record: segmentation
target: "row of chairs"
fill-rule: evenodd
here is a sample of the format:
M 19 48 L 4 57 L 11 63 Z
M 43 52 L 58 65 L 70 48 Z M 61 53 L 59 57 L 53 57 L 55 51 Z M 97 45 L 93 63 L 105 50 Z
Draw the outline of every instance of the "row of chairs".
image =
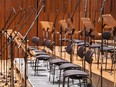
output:
M 47 53 L 48 52 L 44 49 L 46 48 L 40 50 L 40 48 L 38 51 L 38 47 L 35 45 L 38 45 L 39 41 L 39 38 L 37 37 L 33 37 L 32 40 L 32 44 L 33 42 L 35 46 L 30 46 L 29 50 L 30 48 L 30 53 L 31 53 L 33 58 L 34 58 L 32 62 L 31 60 L 31 66 L 33 67 L 34 65 L 34 68 L 33 68 L 35 72 L 34 75 L 38 75 L 38 67 L 39 61 L 43 60 L 41 61 L 47 61 L 53 57 L 49 55 L 51 54 Z M 54 50 L 53 49 L 54 42 L 52 42 L 49 40 L 44 39 L 43 43 L 44 47 L 46 47 L 50 49 L 50 50 Z M 48 69 L 48 65 L 47 63 L 47 67 Z M 34 54 L 34 55 L 33 56 L 33 54 Z
M 85 78 L 86 80 L 88 78 L 89 74 L 87 72 L 83 71 L 83 67 L 82 67 L 78 65 L 76 65 L 68 61 L 61 58 L 52 57 L 51 55 L 46 53 L 44 48 L 44 51 L 40 50 L 39 50 L 35 47 L 30 47 L 30 49 L 34 51 L 36 55 L 34 55 L 35 59 L 32 64 L 36 65 L 35 66 L 35 76 L 38 73 L 37 66 L 38 61 L 41 60 L 48 61 L 49 63 L 50 70 L 49 77 L 49 82 L 51 79 L 51 75 L 52 69 L 53 67 L 53 74 L 52 72 L 53 76 L 52 74 L 53 78 L 53 83 L 54 85 L 55 77 L 55 66 L 58 66 L 60 71 L 59 76 L 59 87 L 60 87 L 61 81 L 61 77 L 62 73 L 61 75 L 62 71 L 63 71 L 63 87 L 65 86 L 65 78 L 68 77 L 68 82 L 69 80 L 69 78 L 74 79 L 78 79 L 80 83 L 79 83 L 81 87 L 81 80 L 83 80 L 84 79 L 84 83 L 87 83 L 87 80 L 85 82 Z M 80 46 L 82 47 L 78 48 L 77 52 L 79 57 L 83 59 L 83 60 L 89 62 L 87 63 L 92 64 L 92 60 L 93 50 L 88 50 L 85 54 L 84 52 L 85 48 L 84 46 Z M 73 45 L 72 43 L 71 43 L 70 42 L 66 48 L 66 52 L 70 55 L 71 58 L 73 54 L 74 54 Z M 54 42 L 52 42 L 49 40 L 44 40 L 43 45 L 47 47 L 48 48 L 53 51 Z M 36 44 L 36 46 L 39 40 L 37 37 L 33 37 L 32 40 L 32 42 Z M 69 83 L 68 86 L 69 87 Z
M 104 56 L 103 59 L 105 59 L 106 63 L 105 63 L 105 70 L 107 70 L 107 64 L 108 63 L 107 60 L 109 57 L 108 57 L 108 54 L 112 55 L 110 56 L 111 57 L 111 63 L 112 63 L 112 65 L 111 65 L 111 71 L 113 69 L 113 64 L 114 64 L 114 57 L 111 57 L 111 56 L 113 56 L 114 53 L 114 47 L 112 47 L 110 46 L 109 41 L 112 38 L 111 32 L 110 31 L 105 31 L 105 32 L 103 32 L 103 41 L 104 43 L 103 43 L 103 53 L 104 53 Z M 94 49 L 94 52 L 95 52 L 95 58 L 97 58 L 97 64 L 98 64 L 97 66 L 97 68 L 99 68 L 99 64 L 101 63 L 99 61 L 100 61 L 100 54 L 101 54 L 102 49 L 101 49 L 101 44 L 98 44 L 98 43 L 89 44 L 89 42 L 86 42 L 86 46 L 89 47 L 90 49 Z M 73 39 L 73 41 L 77 47 L 78 47 L 82 45 L 85 46 L 85 42 L 83 40 L 76 40 L 76 39 Z M 97 55 L 99 56 L 97 57 Z M 97 50 L 97 53 L 96 53 Z M 96 50 L 96 49 L 98 49 Z M 96 55 L 96 54 L 98 54 Z
M 84 81 L 84 87 L 86 87 L 85 85 L 87 85 L 87 79 L 89 76 L 89 74 L 82 69 L 84 68 L 78 65 L 76 65 L 66 60 L 62 59 L 58 58 L 60 59 L 55 59 L 49 60 L 50 66 L 50 75 L 52 72 L 53 76 L 53 85 L 54 83 L 55 69 L 56 66 L 58 66 L 60 71 L 59 76 L 59 87 L 60 87 L 61 81 L 61 71 L 63 71 L 63 87 L 65 87 L 65 82 L 66 84 L 65 79 L 68 78 L 68 82 L 67 86 L 69 87 L 69 78 L 72 79 L 78 79 L 79 81 L 80 87 L 81 87 L 81 80 L 85 80 Z M 78 49 L 78 53 L 77 51 L 78 56 L 84 60 L 85 61 L 89 63 L 91 67 L 92 61 L 92 56 L 94 52 L 92 51 L 94 50 L 89 49 L 91 50 L 89 50 L 85 53 L 84 54 L 85 48 L 86 47 L 82 46 Z M 66 48 L 66 52 L 70 55 L 71 58 L 71 54 L 72 56 L 74 52 L 73 49 L 73 44 L 71 43 L 70 42 Z M 50 81 L 50 76 L 49 79 Z
M 81 81 L 83 81 L 84 85 L 87 85 L 87 80 L 90 76 L 91 79 L 91 70 L 92 62 L 93 58 L 92 60 L 92 56 L 94 52 L 91 48 L 96 49 L 97 47 L 99 54 L 101 51 L 101 44 L 94 44 L 90 45 L 88 44 L 90 43 L 86 42 L 87 45 L 85 46 L 89 46 L 90 49 L 85 52 L 85 48 L 86 48 L 84 45 L 84 41 L 82 40 L 73 40 L 73 43 L 76 43 L 78 48 L 77 49 L 77 54 L 81 59 L 82 57 L 82 65 L 83 67 L 82 67 L 78 65 L 76 65 L 68 61 L 61 58 L 52 57 L 52 55 L 46 53 L 45 49 L 41 51 L 36 49 L 36 48 L 31 47 L 33 48 L 30 49 L 33 50 L 36 52 L 36 55 L 34 55 L 35 59 L 34 63 L 35 65 L 35 72 L 37 71 L 36 69 L 38 61 L 40 60 L 44 60 L 49 62 L 49 67 L 50 71 L 49 76 L 49 81 L 51 81 L 51 75 L 52 73 L 53 80 L 52 80 L 54 85 L 55 80 L 55 76 L 56 70 L 55 72 L 55 68 L 57 65 L 60 71 L 59 74 L 59 87 L 60 87 L 61 81 L 61 77 L 63 72 L 63 87 L 64 87 L 66 82 L 65 79 L 68 78 L 67 86 L 69 87 L 69 79 L 78 79 L 79 81 L 80 87 L 81 85 Z M 53 53 L 54 46 L 54 42 L 52 42 L 49 40 L 45 40 L 47 39 L 43 40 L 43 46 L 49 48 Z M 66 51 L 70 56 L 71 58 L 74 53 L 73 46 L 73 44 L 71 43 L 69 43 L 67 47 L 66 46 Z M 90 74 L 89 74 L 85 71 L 84 70 L 83 68 L 84 68 L 84 64 L 85 60 L 88 64 L 89 62 L 90 68 Z M 103 50 L 103 52 L 112 52 L 113 48 L 112 47 L 108 47 L 108 45 L 104 45 Z M 33 43 L 36 43 L 38 43 L 39 39 L 37 41 L 37 36 L 34 41 L 32 40 Z M 99 59 L 100 59 L 98 55 L 98 66 L 99 64 Z M 108 34 L 104 36 L 110 35 L 109 33 L 105 33 Z M 107 39 L 109 39 L 110 36 L 106 38 Z M 90 78 L 90 82 L 91 84 L 91 80 Z M 68 41 L 70 42 L 72 41 Z

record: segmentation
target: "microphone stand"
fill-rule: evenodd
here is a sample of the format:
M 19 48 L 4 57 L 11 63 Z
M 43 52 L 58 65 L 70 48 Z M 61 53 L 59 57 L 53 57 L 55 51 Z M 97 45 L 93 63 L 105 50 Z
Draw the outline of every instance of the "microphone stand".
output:
M 115 48 L 116 44 L 116 26 L 113 27 L 114 33 L 113 38 L 114 36 L 113 40 L 114 38 L 114 57 L 113 61 L 114 65 L 114 87 L 116 87 L 116 77 L 115 79 L 116 75 L 116 52 Z
M 12 17 L 13 17 L 14 13 L 16 13 L 14 8 L 12 6 L 12 10 L 3 28 L 2 27 L 0 38 L 1 36 L 1 67 L 2 67 L 2 58 L 4 61 L 3 60 L 4 63 L 4 68 L 3 66 L 4 70 L 3 82 L 3 84 L 5 80 L 5 85 L 8 85 L 7 81 L 7 67 L 8 66 L 5 67 L 5 65 L 7 65 L 7 54 L 7 50 L 6 53 L 6 62 L 5 60 L 4 56 L 5 58 L 5 53 L 3 51 L 2 53 L 3 49 L 2 45 L 3 47 L 3 41 L 2 43 L 4 33 L 10 25 L 11 23 L 11 21 L 7 28 L 5 28 L 7 24 L 8 24 Z M 5 69 L 5 68 L 6 68 L 6 71 Z M 6 77 L 6 81 L 5 79 Z M 2 74 L 2 73 L 1 72 L 1 74 Z M 1 69 L 2 69 L 2 68 L 1 68 Z
M 24 26 L 30 17 L 32 16 L 33 12 L 34 10 L 35 12 L 34 8 L 33 10 L 25 20 L 21 26 L 17 31 L 17 32 L 13 34 L 15 34 L 13 38 L 9 40 L 11 41 L 8 43 L 8 46 L 11 42 L 12 41 L 13 41 L 18 34 Z M 12 36 L 13 32 L 12 33 L 8 36 Z
M 2 33 L 4 30 L 9 21 L 12 17 L 14 12 L 14 9 L 12 7 L 12 11 L 11 11 L 9 16 L 8 16 L 7 20 L 2 28 L 0 32 L 0 36 L 1 42 L 0 40 L 1 48 L 1 56 L 0 54 L 1 58 L 1 71 L 0 75 L 4 75 L 2 73 L 2 61 L 3 57 L 2 50 L 2 42 L 3 44 L 2 39 Z
M 5 52 L 5 50 L 7 50 L 7 47 L 10 45 L 11 42 L 11 47 L 13 46 L 12 43 L 13 40 L 12 40 L 12 35 L 17 26 L 18 26 L 18 24 L 19 24 L 23 17 L 23 18 L 25 13 L 23 13 L 23 15 L 21 17 L 16 26 L 14 27 L 13 31 L 10 33 L 9 37 L 8 37 L 8 34 L 6 34 L 6 37 L 8 37 L 9 41 L 8 43 L 6 42 L 6 48 L 3 50 L 3 54 Z M 14 65 L 12 64 L 13 63 L 12 61 L 15 61 L 13 59 L 14 56 L 12 55 L 12 53 L 11 53 L 11 77 L 13 78 L 10 80 L 12 84 L 11 85 L 12 85 L 11 87 L 13 86 L 14 83 L 14 74 L 13 74 L 14 73 Z M 23 26 L 20 27 L 18 31 L 20 31 L 20 30 L 24 25 L 29 17 L 26 19 L 24 23 Z M 31 13 L 29 16 L 33 14 Z M 22 11 L 26 9 L 21 10 Z M 16 38 L 16 35 L 15 35 Z M 6 65 L 7 65 L 7 62 Z M 14 37 L 13 37 L 14 38 Z M 12 48 L 13 49 L 13 48 Z M 12 76 L 13 75 L 13 76 Z M 7 81 L 6 81 L 7 82 Z M 6 84 L 7 85 L 7 84 Z
M 75 31 L 74 27 L 73 29 L 72 27 L 71 33 L 69 33 L 71 36 L 70 41 L 71 39 L 71 44 L 73 44 L 73 35 Z M 71 53 L 70 60 L 71 63 L 73 63 L 73 53 Z
M 8 47 L 7 44 L 8 42 L 11 39 L 10 36 L 8 36 L 8 31 L 7 30 L 4 32 L 6 34 L 6 42 L 4 42 L 4 45 L 2 47 L 6 47 L 6 48 L 4 48 L 5 49 L 4 52 L 1 53 L 5 53 L 6 52 L 6 63 L 5 64 L 6 64 L 6 82 L 5 85 L 8 85 L 8 80 L 7 80 L 7 70 L 8 68 L 7 68 L 7 61 L 8 61 Z M 15 27 L 13 28 L 13 30 L 11 34 L 13 33 L 14 30 L 16 29 L 24 16 L 25 13 L 22 14 L 21 18 L 18 20 L 18 23 L 15 25 Z M 18 16 L 19 13 L 22 12 L 23 10 L 20 10 L 16 15 L 14 19 Z M 7 41 L 7 39 L 9 40 Z M 14 76 L 12 78 L 14 78 Z M 9 25 L 10 28 L 10 25 Z M 12 58 L 11 59 L 12 60 Z M 15 82 L 13 81 L 13 82 Z M 8 29 L 8 28 L 7 28 Z M 8 38 L 7 38 L 8 37 Z M 12 66 L 11 66 L 12 67 Z M 14 72 L 13 72 L 14 73 Z M 12 76 L 12 75 L 11 75 Z M 12 81 L 12 80 L 11 81 Z M 11 83 L 12 83 L 12 82 Z
M 33 21 L 28 30 L 23 38 L 21 42 L 21 45 L 20 43 L 18 47 L 19 49 L 24 41 L 25 41 L 25 55 L 24 59 L 25 63 L 25 71 L 24 75 L 25 79 L 24 83 L 25 87 L 27 87 L 27 78 L 28 80 L 27 72 L 27 68 L 28 68 L 27 64 L 27 60 L 28 54 L 27 56 L 28 51 L 27 44 L 27 36 L 28 34 L 31 30 L 36 20 L 40 15 L 40 14 L 42 11 L 44 7 L 44 5 L 42 5 L 41 9 L 39 11 Z
M 71 17 L 67 20 L 68 26 L 68 27 L 65 31 L 65 35 L 66 37 L 66 32 L 67 32 L 69 28 L 71 28 L 71 32 L 69 32 L 69 35 L 71 35 L 70 40 L 71 40 L 71 44 L 73 44 L 73 35 L 75 31 L 73 24 L 73 18 L 76 12 L 76 10 L 79 5 L 81 1 L 82 0 L 78 0 L 75 7 L 73 13 L 72 11 Z M 71 64 L 73 61 L 73 57 L 72 59 L 73 54 L 71 52 L 70 60 Z
M 7 39 L 6 37 L 6 41 L 4 44 L 6 44 L 6 78 L 7 76 L 7 65 L 8 53 L 8 48 L 7 44 L 10 39 L 11 39 L 9 35 L 8 38 L 8 42 Z M 24 12 L 23 14 L 20 18 L 18 22 L 13 29 L 10 35 L 12 35 L 15 30 L 16 29 L 23 18 L 25 14 Z M 8 31 L 6 31 L 6 36 L 7 38 L 8 33 L 7 35 Z M 6 79 L 6 86 L 7 84 L 7 77 Z M 4 52 L 5 52 L 5 51 L 4 50 Z M 11 58 L 11 60 L 12 60 L 12 59 Z
M 84 14 L 85 19 L 86 18 L 87 12 L 88 0 L 85 1 Z M 87 40 L 86 36 L 87 30 L 86 32 L 86 27 L 84 27 L 84 41 L 85 51 L 86 53 L 86 38 Z M 84 64 L 83 62 L 84 66 L 83 64 L 84 70 L 85 71 L 86 66 L 86 62 L 84 58 Z
M 63 30 L 62 26 L 60 26 L 60 33 L 59 31 L 60 37 L 60 58 L 62 58 L 62 41 L 63 37 L 62 39 L 63 34 L 62 36 Z M 64 20 L 67 10 L 68 5 L 67 4 L 66 2 L 65 4 L 65 9 L 63 19 Z M 66 34 L 65 33 L 65 35 L 66 35 Z
M 60 40 L 61 38 L 60 45 L 60 58 L 62 58 L 62 37 L 63 29 L 61 25 L 60 27 L 60 33 L 59 31 L 60 35 Z
M 26 19 L 21 26 L 16 33 L 15 33 L 14 32 L 16 28 L 18 25 L 18 24 L 14 27 L 12 33 L 11 31 L 10 35 L 7 34 L 9 36 L 6 36 L 10 39 L 9 44 L 8 42 L 7 47 L 10 45 L 11 41 L 15 39 L 15 38 L 23 27 L 27 21 L 31 16 L 33 12 L 32 10 L 32 12 Z M 11 40 L 10 37 L 11 36 L 12 36 L 13 32 L 15 35 L 14 36 Z M 6 49 L 6 48 L 2 51 L 3 53 Z M 23 17 L 19 20 L 22 21 L 20 20 L 24 17 L 22 16 Z M 33 10 L 34 10 L 34 9 L 33 8 Z M 24 12 L 24 14 L 25 14 L 25 13 Z
M 101 77 L 100 75 L 101 81 L 101 87 L 103 87 L 103 58 L 104 54 L 103 49 L 103 33 L 104 31 L 103 30 L 105 25 L 103 25 L 103 20 L 102 15 L 104 12 L 104 5 L 106 0 L 103 0 L 102 5 L 100 11 L 100 15 L 98 21 L 99 23 L 101 20 L 102 28 L 102 33 L 101 46 L 101 68 L 100 73 Z
M 44 5 L 42 5 L 42 6 L 38 13 L 34 19 L 28 30 L 23 38 L 21 42 L 25 41 L 25 37 L 26 38 L 28 34 L 31 30 L 36 20 L 39 16 L 41 12 L 44 7 Z M 22 44 L 22 43 L 17 47 L 20 48 Z
M 53 26 L 52 29 L 52 38 L 54 42 L 54 47 L 55 45 L 56 47 L 56 42 L 55 37 L 56 39 L 55 31 L 56 23 L 58 16 L 58 12 L 57 10 L 57 14 L 54 20 Z M 55 46 L 54 48 L 54 55 L 56 52 L 55 51 Z
M 13 41 L 23 27 L 29 18 L 32 16 L 33 12 L 31 13 L 30 14 L 26 19 L 18 30 L 17 33 L 14 33 L 15 34 L 13 38 L 12 36 L 13 32 L 14 31 L 11 32 L 12 34 L 9 35 L 10 40 L 9 41 L 7 45 L 7 48 L 10 44 L 11 52 L 10 50 L 11 54 L 11 78 L 12 76 L 11 81 L 11 85 L 10 83 L 11 87 L 14 87 L 14 56 L 13 52 L 14 54 L 13 50 L 14 52 L 13 47 Z

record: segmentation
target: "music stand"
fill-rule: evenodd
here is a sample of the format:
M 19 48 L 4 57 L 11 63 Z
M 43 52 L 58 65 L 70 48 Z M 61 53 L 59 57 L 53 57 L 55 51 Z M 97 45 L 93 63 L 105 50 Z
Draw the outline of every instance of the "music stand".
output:
M 46 39 L 43 38 L 42 44 L 43 43 L 45 39 L 46 41 L 49 37 L 49 32 L 53 31 L 52 30 L 53 24 L 53 22 L 44 21 L 40 21 L 40 24 L 43 30 L 43 36 L 47 36 L 45 37 Z M 44 45 L 44 49 L 45 51 L 45 47 Z
M 52 31 L 53 23 L 53 22 L 44 21 L 40 21 L 41 26 L 44 32 L 45 30 L 47 34 L 47 38 L 48 36 L 48 32 L 51 32 Z M 42 34 L 45 35 L 45 34 L 46 33 Z
M 109 14 L 104 14 L 106 15 L 102 15 L 103 19 L 103 23 L 106 25 L 109 25 L 113 30 L 115 26 L 116 28 L 116 20 Z M 114 87 L 116 87 L 116 74 L 115 76 L 116 72 L 116 68 L 115 70 L 116 66 L 115 67 L 116 63 L 115 65 L 116 60 L 116 52 L 115 47 L 116 41 L 115 36 L 116 38 L 116 33 L 114 36 Z M 114 33 L 115 33 L 115 32 L 114 31 Z
M 86 28 L 86 30 L 92 29 L 92 31 L 91 35 L 98 36 L 98 34 L 94 27 L 94 26 L 91 21 L 90 18 L 81 18 L 81 19 L 83 23 Z
M 62 33 L 67 29 L 68 25 L 66 22 L 66 20 L 61 20 L 58 22 L 60 26 L 60 56 L 62 59 L 62 38 L 63 34 Z M 66 31 L 65 33 L 65 39 L 66 37 Z
M 42 29 L 44 29 L 46 32 L 48 28 L 49 30 L 48 29 L 49 33 L 51 30 L 52 32 L 53 22 L 44 21 L 40 21 L 40 22 Z
M 94 26 L 91 21 L 90 18 L 81 18 L 82 22 L 84 26 L 84 34 L 85 36 L 84 37 L 85 52 L 86 52 L 86 31 L 91 29 L 92 31 L 95 31 Z M 84 58 L 84 63 L 83 63 L 84 65 L 83 66 L 85 71 L 86 66 L 86 63 Z M 90 79 L 91 79 L 91 69 L 90 69 Z M 90 81 L 91 81 L 91 80 Z M 92 83 L 92 82 L 91 82 Z M 92 85 L 92 84 L 91 85 Z
M 64 30 L 68 27 L 68 23 L 67 25 L 66 20 L 60 20 L 59 23 L 62 27 L 63 31 Z

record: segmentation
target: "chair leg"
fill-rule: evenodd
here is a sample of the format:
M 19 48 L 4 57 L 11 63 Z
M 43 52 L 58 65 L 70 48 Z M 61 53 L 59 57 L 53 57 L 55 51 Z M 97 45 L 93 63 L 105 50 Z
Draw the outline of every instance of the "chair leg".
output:
M 35 60 L 35 69 L 34 67 L 35 71 L 34 69 L 35 73 L 34 75 L 36 76 L 36 67 L 37 69 L 36 64 L 37 60 Z
M 106 59 L 105 70 L 107 69 L 107 63 L 108 53 L 106 51 Z
M 69 87 L 69 79 L 68 77 L 67 87 Z
M 59 86 L 57 87 L 60 87 L 60 83 L 61 77 L 61 71 L 60 69 L 59 80 Z
M 53 65 L 54 69 L 53 70 L 53 83 L 54 85 L 55 75 L 55 65 Z
M 39 66 L 39 60 L 37 60 L 37 65 L 36 63 L 37 67 L 36 65 L 37 69 L 37 74 L 38 76 Z
M 47 70 L 49 70 L 49 62 L 47 60 Z
M 96 48 L 94 48 L 95 56 L 95 61 L 96 59 Z
M 112 58 L 112 62 L 111 69 L 111 74 L 113 70 L 113 68 L 114 58 Z M 112 55 L 112 57 L 113 57 L 113 56 Z
M 72 84 L 74 84 L 74 79 L 72 79 Z
M 99 50 L 98 55 L 97 66 L 98 69 L 99 67 L 99 62 L 100 56 L 100 52 Z
M 81 87 L 81 80 L 79 78 L 79 83 L 80 87 Z
M 32 61 L 32 70 L 34 66 L 34 61 Z
M 50 74 L 51 76 L 52 65 L 48 65 L 50 66 L 49 77 L 49 82 L 51 78 Z
M 63 75 L 63 87 L 65 87 L 65 77 Z

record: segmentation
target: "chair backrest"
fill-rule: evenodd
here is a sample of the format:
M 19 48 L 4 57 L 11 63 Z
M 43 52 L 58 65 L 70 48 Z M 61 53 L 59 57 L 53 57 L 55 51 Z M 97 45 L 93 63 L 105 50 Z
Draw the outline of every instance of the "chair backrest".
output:
M 52 51 L 53 51 L 55 43 L 56 42 L 51 42 L 48 44 L 48 48 Z
M 45 47 L 46 39 L 43 39 L 42 43 L 43 47 L 44 45 Z
M 109 40 L 111 37 L 111 32 L 110 31 L 106 31 L 104 32 L 103 33 L 103 39 Z
M 31 38 L 33 39 L 31 40 L 33 44 L 34 43 L 36 45 L 38 45 L 39 41 L 39 38 L 35 36 Z
M 46 43 L 46 47 L 49 47 L 50 43 L 51 45 L 51 40 L 47 40 Z
M 73 55 L 73 44 L 71 43 L 69 43 L 66 48 L 66 52 L 71 55 L 72 53 Z
M 85 60 L 87 63 L 92 64 L 93 59 L 92 58 L 94 51 L 90 49 L 85 53 Z
M 85 47 L 84 46 L 80 46 L 82 47 L 78 48 L 77 53 L 77 55 L 81 58 L 85 57 L 84 56 Z

